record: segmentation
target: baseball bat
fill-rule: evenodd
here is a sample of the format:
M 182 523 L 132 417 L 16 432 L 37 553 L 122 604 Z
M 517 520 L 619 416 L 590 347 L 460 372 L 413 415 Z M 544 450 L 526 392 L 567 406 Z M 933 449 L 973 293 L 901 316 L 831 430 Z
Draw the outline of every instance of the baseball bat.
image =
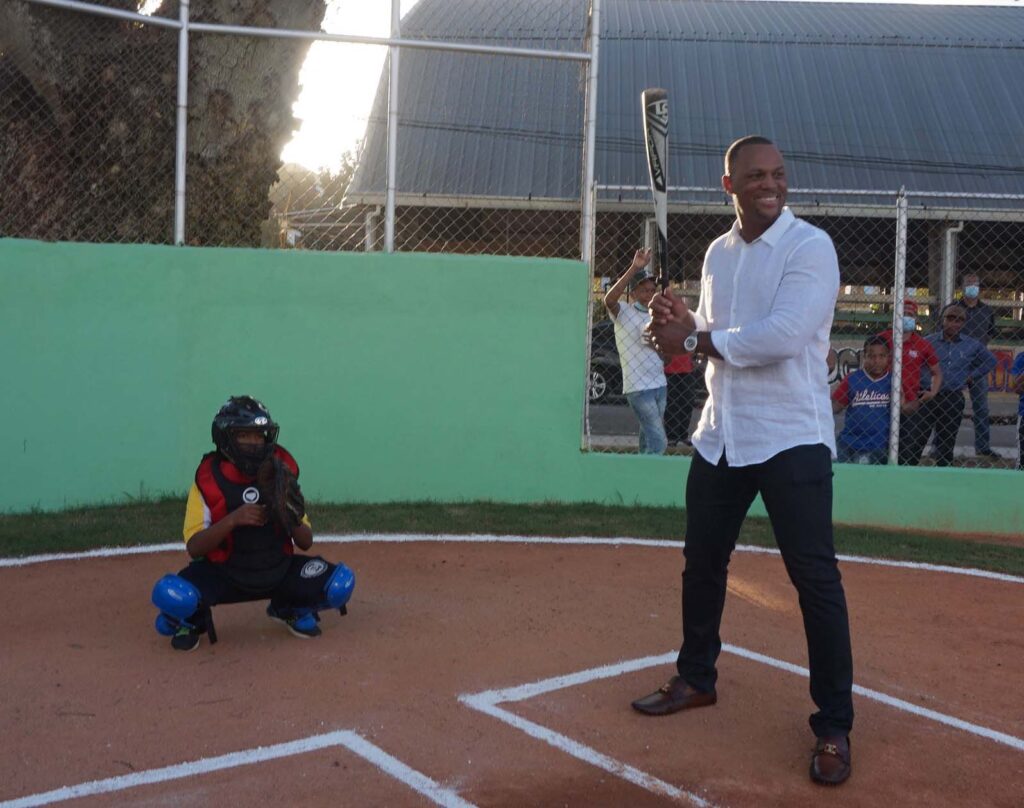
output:
M 657 282 L 662 290 L 667 289 L 669 282 L 667 248 L 667 169 L 668 147 L 668 98 L 666 89 L 656 88 L 648 88 L 641 94 L 643 125 L 647 159 L 654 206 L 657 231 L 656 247 L 655 251 L 658 269 Z

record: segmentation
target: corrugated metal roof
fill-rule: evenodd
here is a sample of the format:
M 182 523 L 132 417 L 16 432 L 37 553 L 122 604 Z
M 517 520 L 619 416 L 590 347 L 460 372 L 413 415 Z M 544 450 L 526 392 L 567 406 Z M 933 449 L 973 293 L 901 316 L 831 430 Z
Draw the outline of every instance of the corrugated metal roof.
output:
M 1024 193 L 1024 8 L 719 0 L 602 0 L 596 179 L 599 184 L 647 185 L 639 112 L 639 93 L 648 85 L 668 88 L 671 108 L 669 181 L 673 185 L 718 186 L 723 149 L 736 137 L 755 132 L 775 139 L 787 157 L 791 187 L 936 191 L 960 193 Z M 400 194 L 578 200 L 582 158 L 584 66 L 568 62 L 406 50 L 402 52 L 398 184 Z M 584 3 L 580 0 L 421 0 L 403 21 L 402 36 L 580 51 L 584 49 Z M 356 196 L 383 191 L 385 171 L 386 71 L 369 125 L 366 148 L 350 192 Z

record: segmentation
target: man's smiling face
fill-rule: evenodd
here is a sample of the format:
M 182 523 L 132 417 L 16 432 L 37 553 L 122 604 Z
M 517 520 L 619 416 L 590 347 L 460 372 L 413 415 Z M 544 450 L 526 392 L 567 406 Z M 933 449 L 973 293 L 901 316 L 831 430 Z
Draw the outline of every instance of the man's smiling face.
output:
M 730 174 L 723 177 L 723 186 L 733 197 L 741 227 L 745 230 L 753 230 L 758 236 L 771 226 L 781 213 L 786 200 L 787 184 L 783 157 L 775 145 L 753 144 L 742 147 L 734 158 Z

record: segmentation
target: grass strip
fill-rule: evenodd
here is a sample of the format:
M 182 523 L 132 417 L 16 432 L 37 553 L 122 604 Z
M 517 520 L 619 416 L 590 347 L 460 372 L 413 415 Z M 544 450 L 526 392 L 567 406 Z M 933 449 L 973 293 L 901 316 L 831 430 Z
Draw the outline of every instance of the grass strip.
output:
M 655 538 L 682 541 L 686 516 L 682 508 L 622 507 L 593 504 L 555 504 L 517 505 L 488 502 L 458 503 L 402 503 L 335 505 L 310 504 L 309 509 L 316 533 L 398 533 L 624 537 Z M 80 551 L 100 547 L 161 543 L 181 539 L 184 499 L 165 498 L 156 500 L 52 512 L 0 515 L 0 556 L 15 557 L 44 553 Z M 942 536 L 837 525 L 835 540 L 838 553 L 973 568 L 1024 576 L 1024 548 Z M 767 519 L 749 518 L 740 535 L 740 543 L 771 547 L 775 545 Z

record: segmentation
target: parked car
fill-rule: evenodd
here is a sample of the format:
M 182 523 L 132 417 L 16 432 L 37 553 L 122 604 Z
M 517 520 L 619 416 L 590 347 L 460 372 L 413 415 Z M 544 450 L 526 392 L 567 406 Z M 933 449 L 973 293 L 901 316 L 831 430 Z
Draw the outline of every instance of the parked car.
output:
M 588 388 L 588 397 L 591 404 L 608 403 L 612 400 L 623 399 L 621 365 L 614 334 L 614 324 L 610 319 L 593 324 L 591 335 L 590 370 Z
M 593 324 L 591 334 L 590 371 L 588 387 L 588 397 L 591 404 L 617 403 L 623 400 L 621 364 L 614 334 L 614 323 L 609 319 Z M 702 408 L 707 396 L 706 386 L 702 383 L 698 389 L 695 404 L 695 408 Z M 700 359 L 696 366 L 697 371 L 703 373 L 705 360 Z

